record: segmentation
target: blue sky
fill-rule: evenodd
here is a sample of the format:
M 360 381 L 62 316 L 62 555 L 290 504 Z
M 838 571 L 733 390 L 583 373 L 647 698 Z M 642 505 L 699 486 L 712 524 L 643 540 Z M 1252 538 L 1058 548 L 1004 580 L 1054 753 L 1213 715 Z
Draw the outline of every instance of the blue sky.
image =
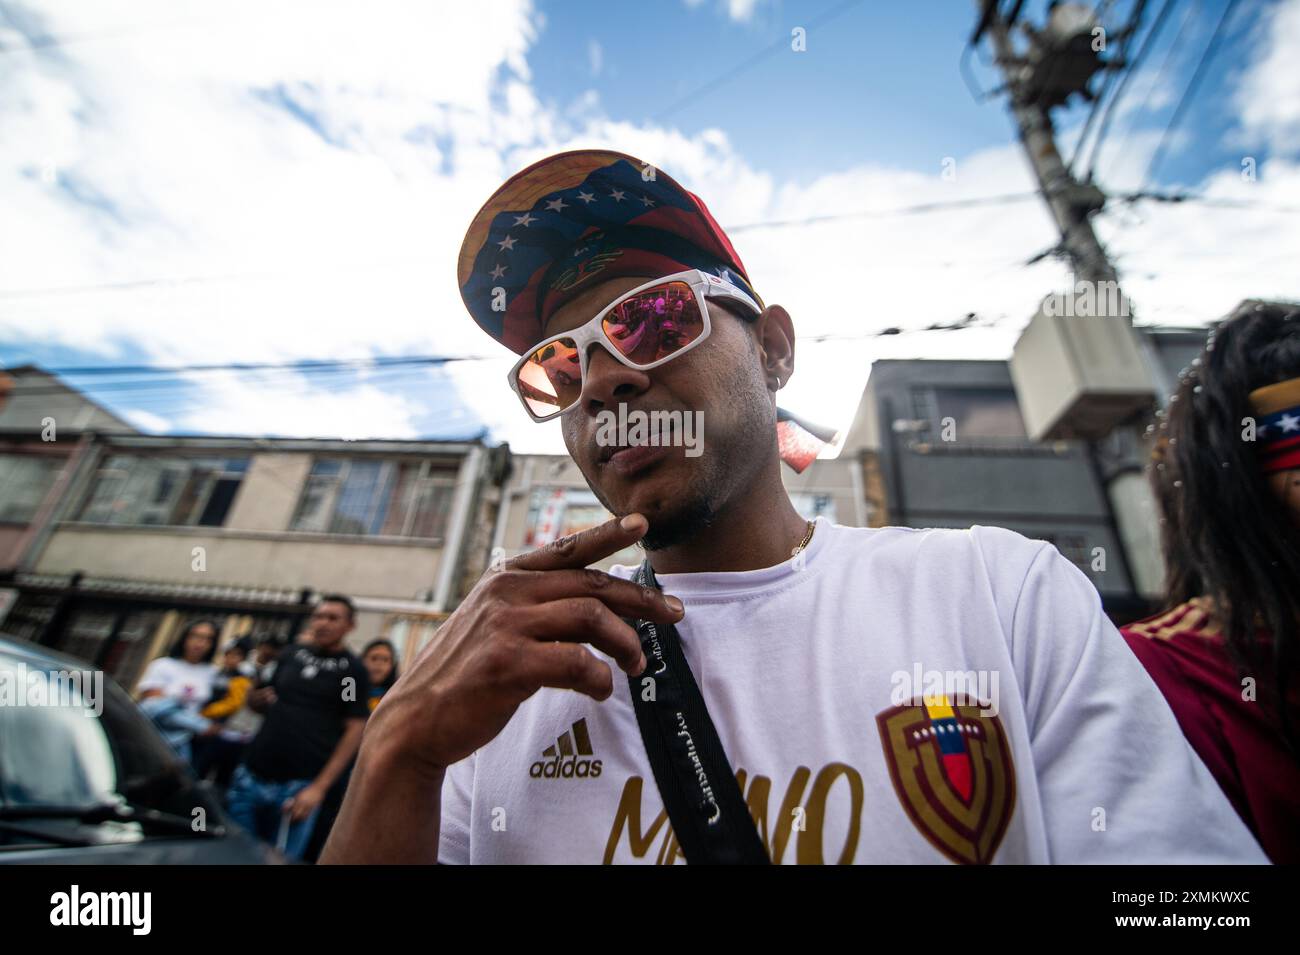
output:
M 866 157 L 883 164 L 929 173 L 941 159 L 1006 142 L 1014 128 L 1001 98 L 978 104 L 962 80 L 958 63 L 974 24 L 974 4 L 966 0 L 902 3 L 867 0 L 847 6 L 834 0 L 759 5 L 748 20 L 733 20 L 715 3 L 655 5 L 653 38 L 647 38 L 643 6 L 584 2 L 542 3 L 546 25 L 528 56 L 540 96 L 562 107 L 588 89 L 597 89 L 608 113 L 634 121 L 670 121 L 688 136 L 719 126 L 750 163 L 781 178 L 806 184 L 827 171 L 849 167 Z M 1197 98 L 1198 109 L 1187 126 L 1189 140 L 1160 171 L 1163 182 L 1195 182 L 1233 154 L 1225 139 L 1237 117 L 1224 79 L 1243 64 L 1262 3 L 1246 3 L 1234 14 Z M 1189 20 L 1165 83 L 1181 92 L 1228 1 L 1208 1 L 1174 8 L 1148 60 L 1157 74 L 1185 19 Z M 811 22 L 843 10 L 808 34 L 808 55 L 771 55 L 694 99 L 690 94 L 731 72 L 799 24 Z M 986 42 L 972 68 L 984 89 L 998 83 Z M 1076 125 L 1089 107 L 1080 100 L 1058 120 L 1063 129 Z M 1047 3 L 1026 3 L 1022 18 L 1040 24 Z M 1168 108 L 1141 118 L 1143 125 L 1158 126 Z M 1115 11 L 1127 15 L 1133 4 L 1119 3 Z M 1148 23 L 1161 4 L 1149 3 Z
M 870 211 L 873 216 L 808 226 L 751 229 L 732 235 L 761 293 L 788 306 L 806 343 L 784 405 L 830 424 L 847 425 L 875 357 L 1005 357 L 1040 297 L 1069 283 L 1061 262 L 1024 263 L 1055 240 L 1040 202 L 892 215 L 898 207 L 1028 191 L 1032 186 L 1003 100 L 975 101 L 958 68 L 975 9 L 963 0 L 917 3 L 670 0 L 649 4 L 496 0 L 464 5 L 324 2 L 307 18 L 294 3 L 109 0 L 101 4 L 0 2 L 0 363 L 72 366 L 131 363 L 171 365 L 434 354 L 480 358 L 437 369 L 196 374 L 111 388 L 90 377 L 73 380 L 145 429 L 190 432 L 416 437 L 489 433 L 521 450 L 560 450 L 556 426 L 532 426 L 501 382 L 511 357 L 473 327 L 460 304 L 451 271 L 465 223 L 497 183 L 531 161 L 559 150 L 598 145 L 632 153 L 663 168 L 703 197 L 724 226 Z M 1248 209 L 1115 205 L 1099 221 L 1143 321 L 1202 325 L 1247 295 L 1300 297 L 1300 225 L 1275 210 L 1300 205 L 1300 2 L 1242 1 L 1153 185 L 1257 204 Z M 1098 165 L 1100 182 L 1113 191 L 1133 190 L 1228 0 L 1180 1 L 1122 103 Z M 882 327 L 916 328 L 971 312 L 986 326 L 969 332 L 870 337 Z M 1074 142 L 1086 105 L 1056 114 L 1063 143 Z M 970 64 L 980 86 L 996 86 L 986 44 Z M 807 51 L 789 50 L 791 29 L 807 27 Z M 1041 23 L 1045 2 L 1027 2 L 1023 18 Z M 1107 22 L 1117 27 L 1133 4 L 1119 0 Z M 956 179 L 940 177 L 945 157 L 956 161 Z M 1249 182 L 1239 172 L 1246 157 L 1258 168 Z

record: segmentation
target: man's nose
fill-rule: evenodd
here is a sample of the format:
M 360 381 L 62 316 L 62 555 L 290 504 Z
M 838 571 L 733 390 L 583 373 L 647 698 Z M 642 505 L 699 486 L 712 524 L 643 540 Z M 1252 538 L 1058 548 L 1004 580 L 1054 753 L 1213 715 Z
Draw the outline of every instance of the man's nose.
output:
M 594 343 L 589 347 L 587 371 L 579 401 L 584 410 L 593 416 L 603 410 L 642 394 L 649 388 L 651 381 L 648 373 L 628 367 L 617 360 L 601 345 Z

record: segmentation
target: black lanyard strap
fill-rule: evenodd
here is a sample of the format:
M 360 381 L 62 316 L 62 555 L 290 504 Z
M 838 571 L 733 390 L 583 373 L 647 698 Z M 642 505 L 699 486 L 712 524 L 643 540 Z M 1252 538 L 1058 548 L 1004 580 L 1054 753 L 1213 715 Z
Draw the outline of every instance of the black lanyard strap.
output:
M 675 626 L 638 620 L 630 621 L 637 631 L 648 664 L 644 673 L 629 677 L 629 686 L 641 736 L 675 836 L 689 864 L 771 864 L 685 655 Z M 648 559 L 644 560 L 634 579 L 641 585 L 660 589 Z

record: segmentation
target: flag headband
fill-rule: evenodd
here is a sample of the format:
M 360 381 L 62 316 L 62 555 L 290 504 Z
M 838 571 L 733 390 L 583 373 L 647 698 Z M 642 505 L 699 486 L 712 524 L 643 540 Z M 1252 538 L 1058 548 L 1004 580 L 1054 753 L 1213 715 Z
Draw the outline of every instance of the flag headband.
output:
M 1295 378 L 1253 390 L 1248 397 L 1256 419 L 1256 438 L 1263 472 L 1268 474 L 1300 468 L 1300 378 Z

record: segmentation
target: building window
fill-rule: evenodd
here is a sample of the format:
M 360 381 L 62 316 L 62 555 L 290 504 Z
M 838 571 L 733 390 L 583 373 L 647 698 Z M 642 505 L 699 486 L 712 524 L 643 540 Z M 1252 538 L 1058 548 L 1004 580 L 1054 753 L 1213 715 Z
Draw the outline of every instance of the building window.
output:
M 444 536 L 457 476 L 456 469 L 428 461 L 402 462 L 374 459 L 321 459 L 314 462 L 290 529 L 296 531 L 369 536 L 387 536 L 440 539 Z
M 932 426 L 937 434 L 942 432 L 941 422 L 945 418 L 952 417 L 958 442 L 973 438 L 1004 438 L 1025 439 L 1027 434 L 1015 392 L 1009 388 L 934 388 L 933 393 L 933 405 Z
M 29 523 L 36 514 L 64 464 L 64 458 L 45 455 L 0 454 L 0 522 Z
M 128 525 L 222 526 L 247 469 L 247 458 L 180 458 L 152 456 L 112 455 L 101 465 L 91 492 L 79 515 L 80 520 L 95 523 Z

